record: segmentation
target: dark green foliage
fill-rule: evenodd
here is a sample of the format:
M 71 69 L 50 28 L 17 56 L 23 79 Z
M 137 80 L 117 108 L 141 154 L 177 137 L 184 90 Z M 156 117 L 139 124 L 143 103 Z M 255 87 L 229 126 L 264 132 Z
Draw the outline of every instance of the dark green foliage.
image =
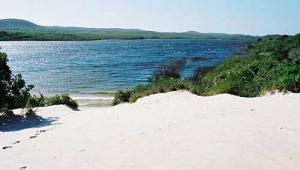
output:
M 266 58 L 262 60 L 252 60 L 249 58 L 236 58 L 234 59 L 229 59 L 204 75 L 203 77 L 198 77 L 199 81 L 194 83 L 194 86 L 200 88 L 200 91 L 193 91 L 197 94 L 204 95 L 214 95 L 222 93 L 228 93 L 240 96 L 251 97 L 258 96 L 265 86 L 266 87 L 274 78 L 274 74 L 270 68 L 277 62 L 269 58 Z
M 77 109 L 78 107 L 78 106 L 77 102 L 70 97 L 69 96 L 68 94 L 59 94 L 61 95 L 57 95 L 48 97 L 44 97 L 43 95 L 37 96 L 35 95 L 30 97 L 27 101 L 26 105 L 26 109 L 28 110 L 39 107 L 43 107 L 57 105 L 65 105 L 73 109 Z
M 114 99 L 112 104 L 115 105 L 125 102 L 129 102 L 130 94 L 131 96 L 131 91 L 127 90 L 123 91 L 121 90 L 116 93 L 115 94 Z
M 0 80 L 3 81 L 9 81 L 11 78 L 11 72 L 8 65 L 7 64 L 8 60 L 7 58 L 7 54 L 4 53 L 0 53 Z
M 261 95 L 271 90 L 275 90 L 299 92 L 299 75 L 300 77 L 299 68 L 299 64 L 297 54 L 298 54 L 297 50 L 300 46 L 300 36 L 268 36 L 254 44 L 248 48 L 248 57 L 242 58 L 232 58 L 225 61 L 204 75 L 198 77 L 199 81 L 194 84 L 194 93 L 201 95 L 214 95 L 222 93 L 228 93 L 240 96 L 249 97 L 253 97 Z
M 15 115 L 11 110 L 19 108 L 24 108 L 28 100 L 31 98 L 30 91 L 33 87 L 34 86 L 26 86 L 25 82 L 20 74 L 16 75 L 13 75 L 8 65 L 7 64 L 8 61 L 7 56 L 5 53 L 0 52 L 0 124 L 1 126 L 6 124 L 15 122 L 19 121 L 20 122 L 24 120 L 24 117 L 20 115 Z M 34 112 L 30 109 L 26 112 L 26 117 L 31 117 L 35 116 Z
M 183 59 L 180 59 L 173 61 L 170 63 L 166 65 L 161 67 L 155 71 L 152 77 L 152 79 L 156 79 L 161 77 L 165 77 L 180 78 L 180 72 L 184 67 L 186 64 L 186 58 L 181 58 Z
M 30 90 L 34 87 L 32 86 L 26 86 L 25 82 L 20 74 L 18 75 L 12 75 L 8 65 L 7 64 L 8 61 L 7 56 L 5 53 L 0 52 L 0 104 L 0 113 L 2 112 L 6 112 L 10 110 L 25 107 L 27 101 L 30 96 Z
M 288 56 L 289 59 L 292 59 L 296 57 L 300 56 L 300 47 L 296 48 L 294 48 L 289 51 Z
M 198 95 L 204 95 L 204 96 L 221 94 L 222 93 L 227 93 L 239 96 L 248 97 L 254 97 L 262 95 L 267 92 L 275 90 L 288 91 L 299 93 L 300 89 L 300 34 L 293 36 L 267 36 L 258 40 L 256 44 L 249 44 L 248 47 L 246 56 L 241 58 L 231 58 L 226 60 L 222 63 L 214 67 L 197 69 L 194 74 L 190 79 L 177 78 L 180 76 L 172 76 L 172 74 L 157 74 L 151 82 L 141 88 L 139 85 L 129 92 L 126 92 L 131 96 L 126 101 L 122 101 L 122 99 L 117 99 L 121 102 L 135 102 L 138 98 L 152 94 L 173 91 L 182 89 L 184 90 L 188 90 Z
M 291 63 L 287 62 L 286 62 L 282 64 L 277 68 L 276 67 L 275 72 L 278 76 L 278 81 L 276 81 L 276 86 L 278 86 L 280 90 L 288 90 L 294 92 L 300 92 L 300 54 L 299 56 L 294 58 Z
M 71 108 L 76 109 L 78 108 L 78 106 L 77 102 L 70 97 L 69 96 L 68 94 L 60 94 L 62 95 L 58 95 L 47 97 L 42 96 L 44 95 L 36 96 L 31 96 L 27 101 L 26 107 L 27 109 L 31 109 L 37 107 L 41 107 L 57 105 L 66 105 Z
M 30 97 L 27 101 L 26 106 L 27 109 L 30 109 L 38 107 L 42 107 L 46 106 L 46 98 L 41 94 L 39 97 L 35 95 Z
M 192 75 L 191 80 L 196 82 L 199 81 L 199 78 L 203 77 L 203 76 L 213 69 L 215 67 L 198 67 L 198 68 L 194 70 L 194 74 Z
M 68 94 L 60 94 L 62 95 L 57 95 L 50 97 L 46 98 L 46 102 L 45 102 L 47 106 L 58 105 L 66 105 L 70 107 L 70 108 L 77 109 L 78 107 L 78 105 L 76 101 L 75 101 L 71 98 L 70 98 Z

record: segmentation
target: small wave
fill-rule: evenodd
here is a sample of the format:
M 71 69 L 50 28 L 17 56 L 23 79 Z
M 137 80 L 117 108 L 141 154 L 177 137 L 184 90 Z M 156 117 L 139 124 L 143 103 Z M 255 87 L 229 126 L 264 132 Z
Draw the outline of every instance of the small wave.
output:
M 108 96 L 107 97 L 105 96 L 100 97 L 96 96 L 70 96 L 75 100 L 113 100 L 114 97 Z
M 100 107 L 107 106 L 111 105 L 112 102 L 114 97 L 110 96 L 72 96 L 70 97 L 77 101 L 80 107 Z

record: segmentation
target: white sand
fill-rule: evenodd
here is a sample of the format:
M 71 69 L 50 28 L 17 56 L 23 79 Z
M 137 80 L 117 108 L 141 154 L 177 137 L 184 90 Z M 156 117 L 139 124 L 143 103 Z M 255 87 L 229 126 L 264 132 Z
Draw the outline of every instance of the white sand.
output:
M 110 108 L 86 109 L 79 111 L 74 111 L 64 106 L 49 107 L 40 109 L 38 113 L 45 118 L 50 117 L 57 117 L 53 125 L 8 132 L 0 132 L 0 170 L 20 169 L 21 167 L 32 170 L 87 170 L 91 169 L 106 170 L 234 170 L 300 170 L 300 94 L 292 94 L 284 95 L 280 94 L 250 99 L 237 97 L 229 95 L 222 95 L 211 97 L 199 97 L 186 92 L 173 92 L 171 93 L 154 95 L 140 100 L 134 104 L 125 104 Z M 5 146 L 11 146 L 13 148 L 1 149 Z M 11 144 L 19 140 L 19 144 Z M 46 132 L 37 132 L 41 130 L 46 130 Z M 31 140 L 30 136 L 37 136 Z

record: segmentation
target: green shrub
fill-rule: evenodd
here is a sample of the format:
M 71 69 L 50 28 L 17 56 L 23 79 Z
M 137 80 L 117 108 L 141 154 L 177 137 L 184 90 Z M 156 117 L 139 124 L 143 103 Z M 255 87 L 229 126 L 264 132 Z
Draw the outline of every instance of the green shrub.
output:
M 68 94 L 60 94 L 62 95 L 57 95 L 50 97 L 46 98 L 46 104 L 47 106 L 60 105 L 66 105 L 70 107 L 71 108 L 77 109 L 78 107 L 78 105 L 76 101 L 71 98 L 70 98 Z
M 8 65 L 7 64 L 8 61 L 7 56 L 5 53 L 0 52 L 0 113 L 5 112 L 7 112 L 14 109 L 21 108 L 25 107 L 27 101 L 30 97 L 30 91 L 33 87 L 32 85 L 28 86 L 26 85 L 24 80 L 20 74 L 16 75 L 13 75 Z
M 160 67 L 156 70 L 155 70 L 151 79 L 151 80 L 154 79 L 161 77 L 165 77 L 180 78 L 180 73 L 183 68 L 186 64 L 187 63 L 187 59 L 186 58 L 183 58 L 175 60 L 168 64 Z
M 186 89 L 187 91 L 189 88 L 190 82 L 187 80 L 182 79 L 178 79 L 171 77 L 156 77 L 158 78 L 152 80 L 148 85 L 144 85 L 140 84 L 136 86 L 131 90 L 127 90 L 123 91 L 121 90 L 116 93 L 113 101 L 113 105 L 116 105 L 121 103 L 128 102 L 132 103 L 136 101 L 140 98 L 143 97 L 148 96 L 152 94 L 162 93 L 180 90 Z
M 121 103 L 128 102 L 129 102 L 129 99 L 131 95 L 131 91 L 127 90 L 124 91 L 120 90 L 116 93 L 115 94 L 114 99 L 112 103 L 113 105 L 117 105 Z
M 277 87 L 281 90 L 286 91 L 296 92 L 300 92 L 300 56 L 296 57 L 295 57 L 291 63 L 287 62 L 283 64 L 279 67 L 273 70 L 278 74 L 278 79 L 276 82 Z
M 30 109 L 38 107 L 45 107 L 46 105 L 46 99 L 41 93 L 39 97 L 35 95 L 30 97 L 27 101 L 26 106 L 27 109 Z
M 71 98 L 70 98 L 68 94 L 62 94 L 58 95 L 47 97 L 42 96 L 44 95 L 36 96 L 35 95 L 30 97 L 27 102 L 26 107 L 28 110 L 34 108 L 39 107 L 43 107 L 57 105 L 66 105 L 71 108 L 76 109 L 78 108 L 78 105 L 76 101 Z

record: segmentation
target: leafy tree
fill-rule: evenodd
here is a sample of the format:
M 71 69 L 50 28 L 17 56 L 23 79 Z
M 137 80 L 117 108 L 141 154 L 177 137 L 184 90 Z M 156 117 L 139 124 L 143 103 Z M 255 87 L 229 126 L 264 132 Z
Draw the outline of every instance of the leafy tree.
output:
M 26 107 L 25 106 L 27 101 L 30 96 L 30 91 L 33 87 L 32 85 L 26 86 L 25 82 L 21 75 L 20 74 L 16 75 L 13 75 L 7 63 L 8 62 L 7 55 L 6 53 L 0 52 L 0 113 L 3 112 L 7 113 L 9 110 Z

